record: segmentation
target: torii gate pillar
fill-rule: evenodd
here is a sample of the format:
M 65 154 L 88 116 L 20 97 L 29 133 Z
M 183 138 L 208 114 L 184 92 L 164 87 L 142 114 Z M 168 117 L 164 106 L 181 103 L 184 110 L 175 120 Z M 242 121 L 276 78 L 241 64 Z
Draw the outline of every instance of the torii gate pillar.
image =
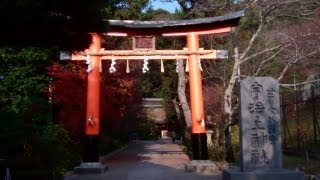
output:
M 100 62 L 100 56 L 99 55 L 95 56 L 90 57 L 92 69 L 88 74 L 87 85 L 87 108 L 86 112 L 85 133 L 85 145 L 84 162 L 99 162 L 99 127 L 100 93 L 100 74 L 99 70 Z M 96 53 L 100 52 L 101 46 L 101 36 L 95 33 L 91 34 L 92 41 L 88 51 L 91 53 Z
M 189 70 L 190 92 L 191 115 L 192 123 L 192 142 L 193 160 L 208 160 L 207 137 L 205 132 L 204 117 L 204 108 L 202 88 L 202 81 L 201 74 L 199 66 L 199 54 L 195 53 L 194 54 L 190 54 L 188 59 L 189 63 Z M 198 52 L 199 48 L 199 35 L 193 32 L 187 35 L 187 46 L 189 51 Z

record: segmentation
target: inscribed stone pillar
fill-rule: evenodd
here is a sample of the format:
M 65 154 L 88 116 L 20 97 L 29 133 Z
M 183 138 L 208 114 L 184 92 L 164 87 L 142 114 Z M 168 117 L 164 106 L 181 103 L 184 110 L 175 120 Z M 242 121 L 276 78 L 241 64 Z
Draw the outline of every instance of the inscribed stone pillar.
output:
M 240 168 L 231 168 L 223 171 L 223 180 L 284 180 L 305 180 L 303 172 L 282 169 L 281 130 L 280 102 L 279 99 L 279 85 L 278 81 L 270 77 L 248 77 L 240 82 L 240 110 L 239 114 L 240 118 Z
M 248 77 L 240 82 L 240 117 L 241 157 L 241 165 L 240 167 L 242 171 L 249 171 L 257 169 L 282 169 L 281 135 L 280 130 L 281 123 L 280 112 L 279 89 L 279 85 L 278 81 L 270 77 Z

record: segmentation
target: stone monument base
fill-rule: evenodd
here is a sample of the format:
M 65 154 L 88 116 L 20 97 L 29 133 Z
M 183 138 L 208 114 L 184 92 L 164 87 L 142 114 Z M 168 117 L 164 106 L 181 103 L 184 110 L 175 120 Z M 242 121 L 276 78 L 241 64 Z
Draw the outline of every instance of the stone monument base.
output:
M 243 172 L 238 169 L 229 169 L 223 171 L 223 180 L 304 180 L 306 179 L 304 173 L 297 171 L 288 170 L 284 169 L 280 170 L 257 170 L 249 172 Z
M 190 163 L 186 164 L 185 165 L 185 171 L 188 172 L 193 172 L 207 174 L 213 174 L 219 172 L 219 169 L 217 165 L 213 162 L 209 160 L 193 160 Z
M 75 167 L 74 170 L 74 174 L 100 174 L 105 172 L 108 168 L 107 166 L 102 164 L 99 162 L 88 162 L 84 163 L 81 163 L 80 166 Z

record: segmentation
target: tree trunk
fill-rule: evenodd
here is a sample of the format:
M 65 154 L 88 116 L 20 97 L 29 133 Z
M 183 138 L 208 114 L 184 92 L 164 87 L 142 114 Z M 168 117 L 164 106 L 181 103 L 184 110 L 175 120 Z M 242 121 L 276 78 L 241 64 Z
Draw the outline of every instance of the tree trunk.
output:
M 225 145 L 227 156 L 227 161 L 232 162 L 234 161 L 233 149 L 232 148 L 231 127 L 231 126 L 235 124 L 232 122 L 232 117 L 233 113 L 232 108 L 232 93 L 237 79 L 239 78 L 240 74 L 238 73 L 240 64 L 239 59 L 238 48 L 236 47 L 234 48 L 235 56 L 235 61 L 232 74 L 229 81 L 228 86 L 225 92 L 224 97 L 224 110 L 225 114 L 223 123 L 225 139 Z
M 221 137 L 220 133 L 221 129 L 220 131 L 220 125 L 221 124 L 217 123 L 215 133 L 215 143 L 214 141 L 215 145 L 215 146 L 220 147 L 221 146 L 220 135 Z
M 183 61 L 184 60 L 180 59 L 178 61 L 178 87 L 177 91 L 179 99 L 182 109 L 184 115 L 187 128 L 190 128 L 192 124 L 191 121 L 191 114 L 189 105 L 187 100 L 185 91 L 186 89 L 186 82 L 187 82 L 185 73 L 184 68 Z
M 171 100 L 173 101 L 173 103 L 177 117 L 180 121 L 181 115 L 181 110 L 180 112 L 179 102 L 176 101 L 176 99 Z

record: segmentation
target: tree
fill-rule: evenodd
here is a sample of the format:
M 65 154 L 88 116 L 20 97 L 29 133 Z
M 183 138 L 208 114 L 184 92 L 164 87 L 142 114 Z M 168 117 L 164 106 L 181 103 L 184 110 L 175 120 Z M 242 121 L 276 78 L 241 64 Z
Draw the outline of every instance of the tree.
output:
M 123 1 L 115 0 L 110 0 L 110 2 L 114 3 L 113 10 L 112 12 L 114 13 L 111 17 L 118 19 L 125 20 L 150 20 L 151 16 L 151 6 L 149 0 L 121 0 Z M 106 11 L 104 12 L 107 12 L 107 8 Z
M 189 104 L 186 97 L 186 84 L 187 80 L 185 72 L 183 60 L 179 59 L 181 60 L 178 60 L 178 85 L 177 92 L 179 100 L 184 116 L 187 128 L 191 128 L 192 124 L 191 117 L 191 113 Z
M 152 13 L 152 20 L 157 21 L 172 20 L 174 20 L 174 14 L 172 14 L 169 12 L 165 10 L 161 9 L 156 9 L 158 10 L 153 10 Z
M 16 173 L 26 169 L 36 169 L 49 170 L 50 176 L 55 175 L 60 175 L 75 162 L 74 157 L 78 159 L 76 152 L 71 153 L 70 145 L 73 144 L 65 130 L 58 125 L 52 123 L 50 120 L 48 97 L 46 95 L 49 80 L 46 76 L 46 66 L 50 64 L 47 51 L 39 48 L 32 48 L 1 48 L 0 51 L 1 56 L 0 61 L 0 73 L 2 77 L 0 81 L 0 115 L 1 119 L 0 124 L 0 141 L 6 144 L 0 151 L 0 158 L 6 160 L 0 162 L 0 167 L 8 167 L 17 169 L 13 172 L 13 176 L 18 177 Z M 52 156 L 47 155 L 48 151 L 53 151 Z
M 0 159 L 7 161 L 3 165 L 4 161 L 0 161 L 1 167 L 8 167 L 17 169 L 12 173 L 17 177 L 14 173 L 19 172 L 23 168 L 27 168 L 29 172 L 35 169 L 45 172 L 49 172 L 50 176 L 64 173 L 74 162 L 78 163 L 79 148 L 74 152 L 76 143 L 70 139 L 69 134 L 58 123 L 51 121 L 50 104 L 47 94 L 50 85 L 50 78 L 47 74 L 47 68 L 57 56 L 59 48 L 64 49 L 82 49 L 87 48 L 90 42 L 90 32 L 101 32 L 106 30 L 105 17 L 101 10 L 105 7 L 106 2 L 100 0 L 92 1 L 55 1 L 33 0 L 20 1 L 16 0 L 10 1 L 4 0 L 0 2 L 0 19 L 2 23 L 0 33 L 0 74 L 1 78 L 0 83 L 0 114 L 1 118 L 0 135 L 0 140 L 6 144 L 0 151 Z M 70 97 L 74 97 L 80 99 L 78 95 L 68 92 Z M 70 85 L 66 91 L 71 91 L 78 88 L 76 85 L 74 89 Z M 73 77 L 63 71 L 62 76 Z M 31 177 L 28 179 L 41 179 L 36 177 Z M 80 106 L 75 107 L 67 109 L 73 110 Z M 69 111 L 71 114 L 79 111 Z M 65 100 L 71 100 L 65 97 Z
M 256 26 L 253 30 L 249 41 L 244 41 L 239 45 L 245 49 L 239 55 L 237 45 L 234 49 L 235 53 L 235 61 L 231 77 L 229 81 L 229 85 L 225 94 L 225 101 L 231 102 L 231 93 L 235 83 L 236 83 L 236 79 L 240 78 L 239 69 L 241 64 L 243 64 L 245 68 L 245 63 L 251 60 L 255 62 L 256 65 L 254 73 L 249 73 L 253 71 L 245 71 L 247 75 L 258 75 L 261 73 L 261 69 L 268 67 L 267 63 L 278 64 L 278 66 L 285 65 L 280 68 L 272 68 L 273 71 L 265 74 L 275 76 L 280 82 L 288 70 L 293 64 L 299 61 L 305 60 L 309 57 L 319 54 L 319 50 L 311 47 L 308 51 L 302 50 L 301 53 L 298 53 L 297 41 L 299 36 L 293 38 L 289 36 L 285 32 L 281 32 L 280 29 L 274 29 L 279 23 L 286 24 L 285 26 L 293 27 L 291 26 L 292 21 L 284 21 L 284 16 L 294 17 L 298 24 L 300 22 L 299 18 L 311 18 L 312 9 L 308 9 L 308 16 L 304 15 L 301 11 L 301 15 L 295 12 L 299 12 L 290 8 L 300 8 L 300 10 L 306 10 L 304 9 L 314 1 L 296 1 L 270 2 L 268 4 L 257 1 L 256 2 L 247 4 L 248 11 L 256 11 Z M 226 113 L 232 114 L 231 107 L 225 103 L 225 107 Z M 291 57 L 284 62 L 284 55 L 288 54 Z M 292 48 L 296 54 L 288 53 Z M 281 59 L 276 57 L 278 57 L 281 51 L 282 55 Z M 246 22 L 243 22 L 244 28 Z M 286 29 L 282 27 L 282 31 Z M 304 43 L 308 43 L 308 41 L 304 41 Z M 314 35 L 317 33 L 311 33 Z M 279 18 L 283 19 L 278 20 Z
M 233 90 L 239 79 L 249 75 L 266 75 L 275 77 L 281 82 L 291 81 L 289 76 L 285 76 L 292 67 L 297 63 L 302 61 L 311 63 L 313 58 L 319 57 L 318 41 L 306 40 L 315 38 L 319 32 L 318 28 L 311 27 L 318 27 L 315 8 L 318 5 L 316 1 L 309 1 L 284 1 L 280 2 L 272 1 L 257 1 L 251 2 L 244 1 L 240 4 L 245 7 L 247 16 L 242 19 L 238 33 L 238 39 L 239 45 L 234 44 L 234 62 L 224 95 L 224 111 L 226 115 L 226 136 L 228 137 L 229 132 L 228 128 L 236 123 L 232 117 L 234 112 L 233 95 Z M 298 24 L 310 24 L 307 26 L 302 26 Z M 230 147 L 231 142 L 225 142 Z M 297 33 L 297 26 L 301 29 Z M 226 138 L 226 141 L 231 140 L 231 138 Z
M 19 1 L 17 0 L 10 1 L 2 0 L 0 3 L 0 19 L 2 23 L 2 27 L 0 31 L 1 45 L 37 46 L 46 47 L 58 46 L 72 48 L 80 48 L 87 47 L 90 41 L 90 38 L 87 32 L 101 32 L 106 30 L 106 23 L 102 20 L 107 18 L 103 16 L 102 9 L 107 3 L 101 0 L 87 1 L 83 0 L 77 1 L 73 0 L 69 1 L 56 0 L 58 1 L 34 0 Z
M 233 29 L 231 39 L 226 37 L 204 37 L 201 42 L 204 47 L 215 48 L 225 48 L 232 49 L 234 59 L 234 63 L 217 63 L 205 62 L 204 76 L 212 79 L 212 82 L 221 82 L 225 87 L 223 101 L 225 140 L 226 149 L 229 155 L 229 160 L 233 160 L 230 131 L 230 127 L 236 124 L 237 122 L 233 115 L 236 108 L 236 100 L 234 100 L 234 88 L 242 77 L 253 75 L 266 75 L 276 77 L 281 83 L 292 82 L 293 77 L 288 73 L 292 70 L 297 71 L 297 66 L 299 66 L 300 72 L 299 78 L 305 79 L 308 72 L 315 72 L 317 62 L 316 60 L 319 56 L 319 43 L 318 39 L 319 29 L 319 23 L 318 12 L 319 2 L 315 0 L 301 1 L 303 0 L 267 1 L 257 0 L 253 1 L 249 0 L 238 1 L 216 0 L 202 0 L 198 1 L 188 0 L 178 0 L 183 10 L 186 14 L 185 17 L 203 17 L 219 15 L 226 12 L 241 9 L 245 9 L 246 15 L 241 21 L 238 29 Z M 304 66 L 300 66 L 303 61 Z M 313 70 L 309 69 L 313 66 Z

